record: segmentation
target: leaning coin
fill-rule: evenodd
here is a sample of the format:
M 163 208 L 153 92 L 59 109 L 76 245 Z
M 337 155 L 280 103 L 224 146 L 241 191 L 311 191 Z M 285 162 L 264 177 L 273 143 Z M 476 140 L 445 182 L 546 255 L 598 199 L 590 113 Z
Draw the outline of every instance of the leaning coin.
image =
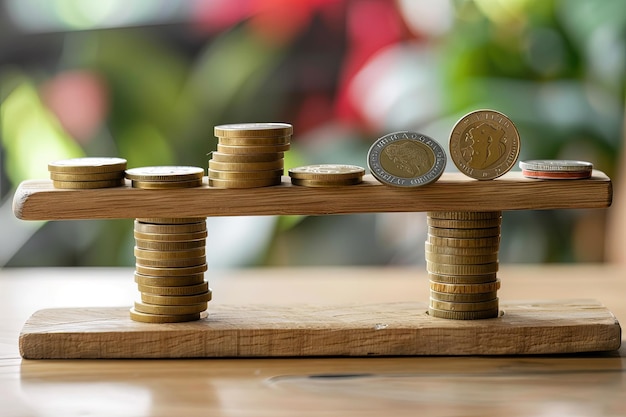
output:
M 431 297 L 430 300 L 430 307 L 438 310 L 453 311 L 481 311 L 497 309 L 499 305 L 498 298 L 486 301 L 478 302 L 452 302 L 436 300 Z
M 470 221 L 479 220 L 500 219 L 502 216 L 502 211 L 476 212 L 466 212 L 462 211 L 460 212 L 452 211 L 431 211 L 426 213 L 429 218 L 436 219 L 456 220 L 463 221 L 465 220 Z
M 388 185 L 402 187 L 417 187 L 435 182 L 443 173 L 446 163 L 446 155 L 444 149 L 434 139 L 416 132 L 403 131 L 388 134 L 375 141 L 368 151 L 367 160 L 368 167 L 372 175 L 380 182 Z
M 145 266 L 138 264 L 135 265 L 136 273 L 143 275 L 161 277 L 178 277 L 182 276 L 199 274 L 207 271 L 209 266 L 205 263 L 199 265 L 188 267 L 157 267 Z
M 428 273 L 429 280 L 434 283 L 447 284 L 458 284 L 462 285 L 483 284 L 491 284 L 497 281 L 497 273 L 492 273 L 473 275 L 448 275 L 442 274 Z
M 184 296 L 186 295 L 174 296 L 170 296 L 154 295 L 145 293 L 141 293 L 141 301 L 145 303 L 151 304 L 164 305 L 184 305 L 197 304 L 210 301 L 212 297 L 212 293 L 210 289 L 206 293 Z
M 170 277 L 164 276 L 153 276 L 143 275 L 136 272 L 134 275 L 134 279 L 137 284 L 152 286 L 167 287 L 194 285 L 202 284 L 205 278 L 203 273 Z
M 54 172 L 70 174 L 86 174 L 122 171 L 126 169 L 127 159 L 112 157 L 85 157 L 83 158 L 75 158 L 55 161 L 48 164 L 48 169 L 50 172 Z
M 195 314 L 200 313 L 206 310 L 208 306 L 207 302 L 182 306 L 165 306 L 145 303 L 136 301 L 133 306 L 137 312 L 149 314 L 166 315 L 178 315 Z
M 441 301 L 461 303 L 464 302 L 470 303 L 483 302 L 493 300 L 497 298 L 497 291 L 487 292 L 483 293 L 469 294 L 454 294 L 434 291 L 430 291 L 430 298 L 436 300 Z
M 177 182 L 197 180 L 202 178 L 204 174 L 204 170 L 200 167 L 186 166 L 152 166 L 148 167 L 143 167 L 128 169 L 126 171 L 126 178 L 136 181 L 143 182 L 155 181 L 156 182 Z
M 454 311 L 440 310 L 430 307 L 428 309 L 428 314 L 433 317 L 446 319 L 461 320 L 474 320 L 496 318 L 499 316 L 499 312 L 498 308 L 490 310 L 478 311 Z
M 297 179 L 319 181 L 339 181 L 351 179 L 358 179 L 362 178 L 365 172 L 365 169 L 359 166 L 342 164 L 318 164 L 314 165 L 300 166 L 288 170 L 289 176 L 293 179 Z
M 481 284 L 447 284 L 430 281 L 430 289 L 434 291 L 452 293 L 480 293 L 497 291 L 500 287 L 500 279 L 495 280 L 497 281 Z
M 451 228 L 444 228 L 429 226 L 428 229 L 428 233 L 434 236 L 449 238 L 459 238 L 463 239 L 472 238 L 470 239 L 479 238 L 484 238 L 500 236 L 500 227 L 484 228 L 473 228 L 469 229 Z
M 142 293 L 169 296 L 175 296 L 182 295 L 180 296 L 195 295 L 207 292 L 208 290 L 208 283 L 206 281 L 200 284 L 185 286 L 151 286 L 142 284 L 138 284 L 138 290 Z
M 501 113 L 493 110 L 478 110 L 465 115 L 454 125 L 450 135 L 449 148 L 452 161 L 461 172 L 472 178 L 480 180 L 490 180 L 498 177 L 509 171 L 515 164 L 520 152 L 520 136 L 514 124 L 508 117 Z
M 134 308 L 130 308 L 130 318 L 134 321 L 146 323 L 172 323 L 192 321 L 198 320 L 202 317 L 200 313 L 188 314 L 178 314 L 174 315 L 168 314 L 151 314 L 139 312 Z

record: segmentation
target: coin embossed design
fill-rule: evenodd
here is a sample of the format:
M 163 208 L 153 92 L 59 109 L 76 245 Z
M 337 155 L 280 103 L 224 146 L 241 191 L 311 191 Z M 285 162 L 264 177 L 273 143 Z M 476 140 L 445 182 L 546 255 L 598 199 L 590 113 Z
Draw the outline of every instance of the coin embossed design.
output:
M 375 141 L 368 151 L 367 160 L 369 170 L 374 177 L 384 184 L 401 187 L 415 187 L 425 185 L 436 181 L 443 173 L 446 163 L 446 155 L 444 150 L 438 142 L 431 138 L 420 133 L 408 131 L 389 133 Z
M 493 110 L 477 110 L 462 117 L 454 126 L 450 135 L 449 146 L 451 157 L 458 170 L 472 178 L 480 180 L 490 180 L 505 174 L 515 165 L 520 152 L 520 136 L 514 124 L 508 117 L 501 113 Z

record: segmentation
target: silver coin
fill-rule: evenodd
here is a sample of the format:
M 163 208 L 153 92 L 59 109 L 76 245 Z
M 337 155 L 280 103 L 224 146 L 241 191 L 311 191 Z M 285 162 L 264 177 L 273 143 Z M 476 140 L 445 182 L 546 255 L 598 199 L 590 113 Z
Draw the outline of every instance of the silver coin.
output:
M 591 172 L 593 168 L 593 164 L 587 161 L 569 160 L 527 160 L 525 161 L 520 161 L 519 166 L 522 170 L 539 171 L 562 171 Z
M 420 133 L 408 131 L 401 131 L 388 134 L 375 141 L 368 151 L 367 160 L 369 170 L 376 179 L 385 184 L 400 187 L 417 187 L 435 182 L 442 174 L 445 168 L 447 159 L 445 151 L 437 141 Z

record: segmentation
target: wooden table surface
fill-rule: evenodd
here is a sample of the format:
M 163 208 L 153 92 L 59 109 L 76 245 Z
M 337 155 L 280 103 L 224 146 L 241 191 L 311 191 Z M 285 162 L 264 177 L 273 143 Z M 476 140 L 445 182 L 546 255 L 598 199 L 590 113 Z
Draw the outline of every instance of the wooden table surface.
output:
M 266 359 L 120 360 L 21 360 L 17 343 L 23 322 L 37 310 L 54 307 L 107 306 L 130 306 L 137 295 L 132 269 L 126 268 L 0 269 L 0 416 L 252 416 L 335 415 L 526 416 L 626 416 L 626 347 L 611 353 L 549 356 L 481 357 L 331 358 Z M 428 299 L 428 282 L 423 268 L 274 268 L 208 272 L 207 276 L 214 291 L 214 300 L 208 305 L 226 305 L 311 303 L 322 304 L 387 302 Z M 499 275 L 502 279 L 501 300 L 521 300 L 596 299 L 609 308 L 622 324 L 626 318 L 626 268 L 611 265 L 531 266 L 502 265 Z

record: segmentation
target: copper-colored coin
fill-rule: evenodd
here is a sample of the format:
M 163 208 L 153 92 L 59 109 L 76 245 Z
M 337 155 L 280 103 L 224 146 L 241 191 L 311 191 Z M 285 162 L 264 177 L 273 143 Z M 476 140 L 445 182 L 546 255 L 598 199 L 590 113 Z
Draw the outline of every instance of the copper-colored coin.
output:
M 208 265 L 205 263 L 199 265 L 187 267 L 162 267 L 146 266 L 139 264 L 135 264 L 136 273 L 143 275 L 157 277 L 178 277 L 203 273 L 207 271 Z
M 430 306 L 434 309 L 448 311 L 469 311 L 473 312 L 497 309 L 499 305 L 497 298 L 488 301 L 478 302 L 452 302 L 436 300 L 431 297 L 430 300 Z
M 426 251 L 433 253 L 450 255 L 467 256 L 477 256 L 495 254 L 499 253 L 499 245 L 486 246 L 482 247 L 454 247 L 434 245 L 429 242 L 425 242 L 425 247 Z
M 194 285 L 182 286 L 151 286 L 142 284 L 138 284 L 138 290 L 142 293 L 159 295 L 168 296 L 181 296 L 194 295 L 204 293 L 208 290 L 208 282 L 204 282 L 199 284 Z
M 355 178 L 344 180 L 326 181 L 310 180 L 291 178 L 291 183 L 296 186 L 315 187 L 342 187 L 346 186 L 355 185 L 362 183 L 362 178 Z
M 107 180 L 97 181 L 59 181 L 53 180 L 52 182 L 54 187 L 60 189 L 89 189 L 110 188 L 124 186 L 126 181 L 122 178 L 122 179 Z
M 113 171 L 111 172 L 80 174 L 68 173 L 50 172 L 50 179 L 56 181 L 81 182 L 99 181 L 114 180 L 124 180 L 124 171 Z
M 135 230 L 134 235 L 135 239 L 142 240 L 147 240 L 161 242 L 179 242 L 196 240 L 205 238 L 208 236 L 208 232 L 204 230 L 198 232 L 182 233 L 147 233 L 139 232 Z
M 448 238 L 472 239 L 479 238 L 484 238 L 491 237 L 500 236 L 500 227 L 485 228 L 477 229 L 461 229 L 441 228 L 429 226 L 428 229 L 428 233 L 434 236 Z
M 271 153 L 275 154 L 275 153 L 288 151 L 290 148 L 290 144 L 278 145 L 268 145 L 246 146 L 223 145 L 219 143 L 217 145 L 217 151 L 221 153 L 234 154 L 238 155 L 241 154 Z
M 202 313 L 207 309 L 209 303 L 201 303 L 182 306 L 166 306 L 143 303 L 144 302 L 135 302 L 134 307 L 137 312 L 149 314 L 168 315 L 182 315 Z
M 160 241 L 146 240 L 136 239 L 135 242 L 137 248 L 146 250 L 161 251 L 182 251 L 191 249 L 202 248 L 206 248 L 206 239 L 190 240 L 185 241 L 165 242 Z
M 428 312 L 430 316 L 438 318 L 458 320 L 472 320 L 487 319 L 496 318 L 499 316 L 499 312 L 498 308 L 490 310 L 478 311 L 452 311 L 440 310 L 429 307 Z
M 483 293 L 467 294 L 457 294 L 440 292 L 434 291 L 430 291 L 430 298 L 435 300 L 442 301 L 461 303 L 465 302 L 470 303 L 483 302 L 493 300 L 497 298 L 497 291 L 487 292 Z
M 270 170 L 262 171 L 243 171 L 239 172 L 233 171 L 223 171 L 208 169 L 208 175 L 210 180 L 216 179 L 233 180 L 247 180 L 249 179 L 254 180 L 258 180 L 278 178 L 282 177 L 283 173 L 284 173 L 283 169 Z
M 136 218 L 135 220 L 141 223 L 161 224 L 172 225 L 181 224 L 198 223 L 207 221 L 205 217 L 199 217 L 195 218 Z
M 278 185 L 282 184 L 282 177 L 272 177 L 274 178 L 258 179 L 229 180 L 209 178 L 208 182 L 210 187 L 219 188 L 230 188 L 237 189 L 254 188 Z
M 491 110 L 478 110 L 465 115 L 455 124 L 450 135 L 449 147 L 451 159 L 459 170 L 469 177 L 480 180 L 490 180 L 498 177 L 509 171 L 515 164 L 520 152 L 520 136 L 513 122 L 506 116 L 499 112 Z
M 432 211 L 427 213 L 427 217 L 434 219 L 445 219 L 449 220 L 470 221 L 478 220 L 499 219 L 502 217 L 502 211 L 476 212 L 468 212 L 462 211 L 458 212 L 454 211 Z
M 501 225 L 501 217 L 491 219 L 479 220 L 456 220 L 442 219 L 432 218 L 428 216 L 427 219 L 427 225 L 432 227 L 452 229 L 478 229 L 498 227 Z
M 480 284 L 446 284 L 437 282 L 430 280 L 430 289 L 434 291 L 450 293 L 480 293 L 497 291 L 500 287 L 500 281 L 498 278 L 496 281 L 488 283 Z
M 165 182 L 151 181 L 140 181 L 132 180 L 131 184 L 133 188 L 150 189 L 175 189 L 192 188 L 199 187 L 203 185 L 203 179 L 195 179 L 188 181 L 169 181 Z
M 212 296 L 212 292 L 210 289 L 206 292 L 201 294 L 193 295 L 168 296 L 148 294 L 149 293 L 141 293 L 141 301 L 145 303 L 151 304 L 164 305 L 186 305 L 197 304 L 211 301 Z
M 134 225 L 134 231 L 142 233 L 165 234 L 170 234 L 192 233 L 201 232 L 206 230 L 206 221 L 201 221 L 196 223 L 174 224 L 161 224 L 143 223 L 135 220 Z
M 486 284 L 493 283 L 497 281 L 497 273 L 493 273 L 474 275 L 448 275 L 442 274 L 428 273 L 429 278 L 431 282 L 446 284 L 459 284 L 463 285 L 480 284 Z
M 271 153 L 245 154 L 229 154 L 217 152 L 211 152 L 211 161 L 221 162 L 228 163 L 254 163 L 267 162 L 279 160 L 284 160 L 284 152 Z
M 214 160 L 209 160 L 209 170 L 232 171 L 240 172 L 257 171 L 263 171 L 279 169 L 284 169 L 284 160 L 283 158 L 265 162 L 245 162 L 241 163 L 229 162 L 222 162 Z
M 206 261 L 206 256 L 199 256 L 194 258 L 172 259 L 163 259 L 159 260 L 155 259 L 147 259 L 136 257 L 136 265 L 151 267 L 174 268 L 178 268 L 198 266 L 203 265 Z
M 449 255 L 436 253 L 425 251 L 425 259 L 431 262 L 440 264 L 463 265 L 469 265 L 486 264 L 496 262 L 498 262 L 498 253 L 486 255 L 463 256 L 459 255 Z
M 340 164 L 319 164 L 315 165 L 310 165 L 293 168 L 288 171 L 290 177 L 293 179 L 328 182 L 349 180 L 352 179 L 361 179 L 365 173 L 365 169 L 359 166 Z
M 591 172 L 566 172 L 544 171 L 540 171 L 522 170 L 522 174 L 524 177 L 536 179 L 557 179 L 555 180 L 564 179 L 568 179 L 572 180 L 579 179 L 586 179 L 591 177 Z
M 167 287 L 194 285 L 202 284 L 205 278 L 203 273 L 199 273 L 190 275 L 174 276 L 149 276 L 136 273 L 134 275 L 135 279 L 134 279 L 137 284 L 152 286 Z
M 219 125 L 214 127 L 214 135 L 217 137 L 261 137 L 284 136 L 293 135 L 293 127 L 291 124 L 283 123 L 273 123 L 243 123 Z
M 48 164 L 48 171 L 53 172 L 71 174 L 87 174 L 124 171 L 126 168 L 127 163 L 126 159 L 113 157 L 85 157 L 83 158 L 75 158 L 55 161 Z
M 188 314 L 178 314 L 174 315 L 168 314 L 150 314 L 137 311 L 135 308 L 130 308 L 130 318 L 134 321 L 146 323 L 172 323 L 192 321 L 198 320 L 202 317 L 200 313 Z
M 428 272 L 437 274 L 452 275 L 477 275 L 491 273 L 497 273 L 499 266 L 498 262 L 494 262 L 485 264 L 468 265 L 460 264 L 445 264 L 432 262 L 427 260 L 426 263 Z
M 498 246 L 500 241 L 500 237 L 474 238 L 449 238 L 434 236 L 432 234 L 428 234 L 428 242 L 434 245 L 464 248 L 488 247 Z
M 219 137 L 218 139 L 220 144 L 226 145 L 241 146 L 255 146 L 278 145 L 282 145 L 289 144 L 291 139 L 291 134 L 286 136 L 264 137 Z
M 134 168 L 126 170 L 126 178 L 135 181 L 143 183 L 144 182 L 184 182 L 201 179 L 204 175 L 204 171 L 201 167 L 181 166 L 154 166 L 150 167 L 146 167 Z
M 171 251 L 153 250 L 147 250 L 136 247 L 134 249 L 134 254 L 137 259 L 146 260 L 173 260 L 178 259 L 199 258 L 205 255 L 206 251 L 204 246 L 191 249 Z

